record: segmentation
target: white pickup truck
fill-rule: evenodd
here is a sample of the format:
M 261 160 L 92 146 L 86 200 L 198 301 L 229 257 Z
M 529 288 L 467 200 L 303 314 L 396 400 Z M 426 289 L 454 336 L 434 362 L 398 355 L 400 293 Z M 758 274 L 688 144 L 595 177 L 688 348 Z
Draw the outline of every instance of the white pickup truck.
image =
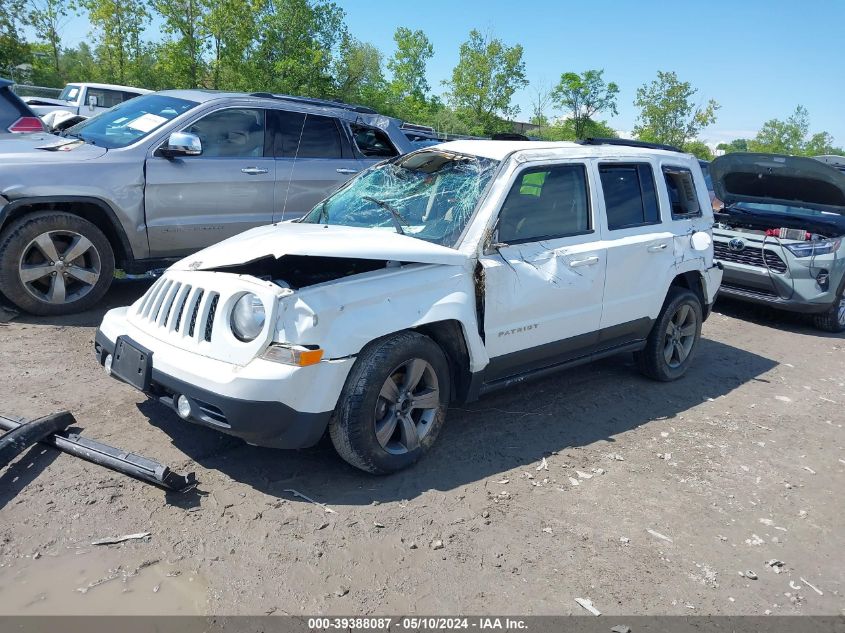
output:
M 118 85 L 94 83 L 68 83 L 57 99 L 27 96 L 22 97 L 23 101 L 40 117 L 50 129 L 64 129 L 81 121 L 135 97 L 152 92 L 145 89 Z

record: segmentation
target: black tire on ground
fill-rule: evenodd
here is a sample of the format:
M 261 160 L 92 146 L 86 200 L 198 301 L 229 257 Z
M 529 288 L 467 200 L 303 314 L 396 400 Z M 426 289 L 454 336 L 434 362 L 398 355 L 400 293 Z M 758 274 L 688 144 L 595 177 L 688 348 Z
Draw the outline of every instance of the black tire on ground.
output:
M 663 307 L 648 337 L 645 348 L 635 354 L 635 360 L 641 372 L 652 379 L 660 381 L 671 381 L 681 378 L 686 372 L 695 354 L 701 334 L 703 312 L 701 302 L 695 293 L 685 288 L 671 286 Z M 669 333 L 670 323 L 675 323 L 679 316 L 684 316 L 683 325 L 694 336 L 684 358 L 671 356 L 671 362 L 676 363 L 674 367 L 666 357 L 667 353 L 672 355 L 669 345 L 671 336 Z
M 830 309 L 826 312 L 814 315 L 813 321 L 816 328 L 823 331 L 833 333 L 840 333 L 845 331 L 845 305 L 842 304 L 845 302 L 845 279 L 843 279 L 836 297 L 836 299 Z
M 0 292 L 21 310 L 36 315 L 61 315 L 84 311 L 97 303 L 110 287 L 114 274 L 115 263 L 113 249 L 102 231 L 89 221 L 70 213 L 55 211 L 43 211 L 24 216 L 11 223 L 0 235 Z M 21 259 L 35 239 L 46 234 L 59 235 L 54 245 L 60 257 L 69 251 L 75 235 L 85 237 L 90 243 L 84 254 L 68 263 L 78 274 L 91 272 L 84 267 L 89 265 L 95 268 L 99 276 L 94 284 L 85 284 L 73 277 L 73 271 L 69 273 L 67 288 L 70 292 L 64 301 L 52 303 L 45 298 L 41 298 L 29 290 L 21 278 Z M 36 283 L 45 291 L 49 293 L 49 275 Z M 46 261 L 36 263 L 45 266 L 50 263 Z M 66 243 L 65 250 L 61 250 Z
M 338 454 L 351 465 L 372 474 L 387 474 L 408 467 L 429 451 L 441 430 L 450 398 L 450 372 L 448 362 L 441 348 L 430 338 L 416 332 L 404 331 L 372 342 L 360 353 L 347 379 L 329 428 L 329 434 Z M 387 382 L 398 375 L 401 383 L 403 366 L 415 359 L 426 361 L 428 379 L 432 380 L 431 371 L 435 375 L 439 394 L 437 408 L 432 410 L 431 418 L 414 449 L 403 453 L 390 452 L 381 445 L 376 435 L 377 407 L 390 406 L 381 395 Z M 402 430 L 398 424 L 396 434 Z

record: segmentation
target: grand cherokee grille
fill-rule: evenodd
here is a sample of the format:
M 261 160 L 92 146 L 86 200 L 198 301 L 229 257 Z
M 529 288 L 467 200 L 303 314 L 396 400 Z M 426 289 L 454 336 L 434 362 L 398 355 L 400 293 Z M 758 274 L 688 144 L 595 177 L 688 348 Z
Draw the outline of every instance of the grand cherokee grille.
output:
M 778 254 L 770 250 L 748 245 L 741 251 L 734 251 L 730 249 L 726 243 L 716 241 L 714 244 L 714 258 L 721 261 L 739 263 L 764 269 L 769 269 L 774 272 L 783 273 L 787 271 L 787 266 Z

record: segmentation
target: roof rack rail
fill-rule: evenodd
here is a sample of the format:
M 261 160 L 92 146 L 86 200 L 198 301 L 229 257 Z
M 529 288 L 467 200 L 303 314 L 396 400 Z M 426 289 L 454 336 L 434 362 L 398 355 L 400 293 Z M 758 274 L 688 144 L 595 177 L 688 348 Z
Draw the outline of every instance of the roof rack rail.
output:
M 369 107 L 349 104 L 339 101 L 286 95 L 282 95 L 265 92 L 254 92 L 249 95 L 255 97 L 268 98 L 298 103 L 328 107 L 332 107 L 365 114 L 378 114 L 377 111 Z
M 400 127 L 401 129 L 406 130 L 420 132 L 424 132 L 433 134 L 436 132 L 434 128 L 430 126 L 421 125 L 408 122 L 404 121 L 406 122 L 401 122 Z
M 584 145 L 607 145 L 626 146 L 669 151 L 684 153 L 681 149 L 671 145 L 647 142 L 629 139 L 609 138 L 589 137 L 575 142 Z

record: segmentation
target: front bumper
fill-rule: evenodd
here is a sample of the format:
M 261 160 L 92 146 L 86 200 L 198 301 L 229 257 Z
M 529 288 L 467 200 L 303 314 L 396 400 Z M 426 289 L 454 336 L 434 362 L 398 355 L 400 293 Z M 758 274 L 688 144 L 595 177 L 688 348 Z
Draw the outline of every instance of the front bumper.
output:
M 180 350 L 148 337 L 124 321 L 127 330 L 119 332 L 154 352 L 150 388 L 145 394 L 176 411 L 177 398 L 183 394 L 191 404 L 190 422 L 210 427 L 255 445 L 291 449 L 311 446 L 318 442 L 326 429 L 349 370 L 354 360 L 325 361 L 309 367 L 294 367 L 257 359 L 245 367 L 237 367 Z M 113 353 L 117 337 L 114 328 L 117 318 L 109 312 L 95 337 L 95 355 L 102 366 L 107 355 Z
M 843 272 L 840 267 L 828 271 L 828 280 L 825 288 L 813 276 L 790 275 L 794 270 L 781 274 L 745 265 L 722 262 L 724 270 L 723 280 L 719 293 L 720 295 L 789 311 L 812 314 L 827 312 L 837 300 L 837 291 L 842 281 Z

